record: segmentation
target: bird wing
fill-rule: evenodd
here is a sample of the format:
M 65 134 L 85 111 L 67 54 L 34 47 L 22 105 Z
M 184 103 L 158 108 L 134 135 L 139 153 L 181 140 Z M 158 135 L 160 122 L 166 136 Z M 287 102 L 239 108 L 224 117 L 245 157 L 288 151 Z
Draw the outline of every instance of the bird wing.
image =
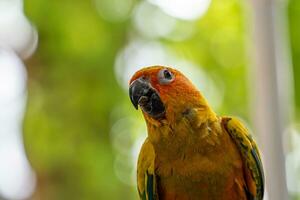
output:
M 247 188 L 245 188 L 248 196 L 248 199 L 253 200 L 262 200 L 264 195 L 264 174 L 260 154 L 257 146 L 248 131 L 245 127 L 238 119 L 234 118 L 226 117 L 222 117 L 222 123 L 224 127 L 231 137 L 237 146 L 239 150 L 243 160 L 244 166 L 244 171 Z
M 155 155 L 153 147 L 151 143 L 150 143 L 147 138 L 141 149 L 138 160 L 137 175 L 138 190 L 139 194 L 141 200 L 158 200 L 156 185 L 156 176 L 154 172 L 154 167 Z

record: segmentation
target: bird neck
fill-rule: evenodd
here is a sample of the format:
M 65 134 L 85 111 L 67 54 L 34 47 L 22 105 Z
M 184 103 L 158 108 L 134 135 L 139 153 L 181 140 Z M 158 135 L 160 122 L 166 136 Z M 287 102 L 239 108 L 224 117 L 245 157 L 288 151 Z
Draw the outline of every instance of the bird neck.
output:
M 189 155 L 189 151 L 194 151 L 195 146 L 201 146 L 205 147 L 208 143 L 207 137 L 209 140 L 218 140 L 216 133 L 216 131 L 210 132 L 211 128 L 215 129 L 218 119 L 215 113 L 207 106 L 203 107 L 190 108 L 186 109 L 182 114 L 175 119 L 173 123 L 161 123 L 160 125 L 149 123 L 147 123 L 148 133 L 148 137 L 154 148 L 156 153 L 156 155 L 170 159 L 175 159 Z

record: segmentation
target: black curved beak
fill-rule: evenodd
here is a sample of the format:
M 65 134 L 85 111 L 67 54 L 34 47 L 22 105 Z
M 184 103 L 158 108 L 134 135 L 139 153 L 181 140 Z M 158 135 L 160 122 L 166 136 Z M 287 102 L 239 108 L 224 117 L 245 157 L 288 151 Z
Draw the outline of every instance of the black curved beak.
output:
M 145 112 L 151 116 L 156 119 L 159 118 L 163 117 L 165 113 L 165 107 L 159 96 L 158 92 L 152 87 L 148 80 L 142 77 L 132 82 L 129 88 L 129 95 L 132 103 L 137 110 L 139 105 L 141 105 L 140 106 L 144 112 Z

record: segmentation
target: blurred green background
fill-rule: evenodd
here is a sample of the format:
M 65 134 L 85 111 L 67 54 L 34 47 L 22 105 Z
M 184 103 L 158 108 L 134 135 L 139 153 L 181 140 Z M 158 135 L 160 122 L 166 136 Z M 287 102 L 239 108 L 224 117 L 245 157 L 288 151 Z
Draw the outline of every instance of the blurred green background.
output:
M 28 158 L 37 176 L 37 187 L 32 199 L 54 200 L 65 199 L 138 199 L 135 183 L 135 163 L 140 144 L 146 134 L 141 114 L 133 109 L 129 100 L 126 82 L 130 73 L 135 70 L 138 64 L 166 64 L 176 67 L 180 67 L 194 79 L 199 79 L 198 85 L 219 115 L 238 115 L 251 125 L 250 106 L 251 84 L 249 84 L 249 69 L 252 63 L 249 53 L 251 41 L 249 6 L 246 1 L 234 0 L 212 0 L 207 11 L 196 19 L 183 19 L 170 16 L 162 11 L 158 6 L 145 1 L 129 0 L 96 0 L 92 1 L 74 0 L 57 1 L 41 0 L 25 0 L 25 14 L 38 30 L 39 42 L 37 51 L 26 63 L 29 75 L 28 86 L 28 102 L 24 126 L 24 139 Z M 299 122 L 300 96 L 300 50 L 300 1 L 290 0 L 287 10 L 288 14 L 290 41 L 293 62 L 296 111 L 295 122 Z

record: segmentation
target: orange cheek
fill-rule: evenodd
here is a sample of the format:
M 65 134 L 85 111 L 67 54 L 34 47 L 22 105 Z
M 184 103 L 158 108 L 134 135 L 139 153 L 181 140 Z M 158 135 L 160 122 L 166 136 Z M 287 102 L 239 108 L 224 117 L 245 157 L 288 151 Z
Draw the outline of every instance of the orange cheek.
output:
M 156 76 L 152 75 L 150 78 L 150 81 L 152 85 L 154 88 L 159 87 L 159 83 Z

